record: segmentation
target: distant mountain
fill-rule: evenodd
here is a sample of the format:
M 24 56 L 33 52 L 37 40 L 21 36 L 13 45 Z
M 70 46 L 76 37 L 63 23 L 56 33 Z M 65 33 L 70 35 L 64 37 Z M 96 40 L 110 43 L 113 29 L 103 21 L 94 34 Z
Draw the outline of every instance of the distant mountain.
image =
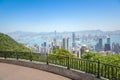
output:
M 67 32 L 68 31 L 64 32 L 55 32 L 57 33 L 53 32 L 39 32 L 41 33 L 33 32 L 25 32 L 19 31 L 8 33 L 7 34 L 15 40 L 20 43 L 27 44 L 32 44 L 30 43 L 35 44 L 41 44 L 42 41 L 45 41 L 49 39 L 50 42 L 51 38 L 53 40 L 56 35 L 58 39 L 59 38 L 62 37 L 66 37 L 66 36 L 71 38 L 73 36 L 71 36 L 73 32 L 75 32 L 76 37 L 77 36 L 84 35 L 91 35 L 100 36 L 104 36 L 113 34 L 117 34 L 120 35 L 120 30 L 114 31 L 102 31 L 98 29 L 99 30 L 89 30 L 79 31 Z
M 97 35 L 98 33 L 98 35 L 105 32 L 101 31 L 102 30 L 85 30 L 83 31 L 78 31 L 75 33 L 87 34 L 92 34 L 90 35 L 95 34 Z
M 19 38 L 22 37 L 20 38 L 25 37 L 29 37 L 27 36 L 32 37 L 43 35 L 51 35 L 49 34 L 54 35 L 56 33 L 53 32 L 42 32 L 38 33 L 34 32 L 27 32 L 17 31 L 15 32 L 7 33 L 8 35 L 15 39 Z M 95 35 L 99 34 L 97 35 L 102 34 L 108 33 L 115 34 L 120 34 L 120 30 L 112 31 L 104 31 L 97 29 L 99 30 L 91 30 L 77 31 L 72 31 L 76 33 L 89 34 L 97 34 Z M 73 32 L 56 32 L 57 35 L 58 34 L 70 34 Z
M 31 50 L 21 44 L 20 44 L 13 39 L 7 35 L 2 33 L 0 33 L 0 51 L 13 51 L 26 52 L 30 52 Z
M 36 35 L 38 33 L 28 32 L 17 31 L 13 32 L 7 33 L 8 35 L 15 39 L 20 38 L 20 37 L 23 38 L 28 36 L 32 37 Z

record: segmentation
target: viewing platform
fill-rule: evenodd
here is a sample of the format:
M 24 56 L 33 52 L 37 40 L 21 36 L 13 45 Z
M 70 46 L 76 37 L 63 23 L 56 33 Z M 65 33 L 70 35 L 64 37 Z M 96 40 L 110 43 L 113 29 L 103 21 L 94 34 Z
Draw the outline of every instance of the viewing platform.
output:
M 40 70 L 32 68 L 25 67 L 11 64 L 1 63 L 0 64 L 0 80 L 72 80 L 70 79 L 65 77 L 55 74 Z
M 65 56 L 59 56 L 55 55 L 49 56 L 42 56 L 36 53 L 31 53 L 19 52 L 15 52 L 1 51 L 0 54 L 0 63 L 4 63 L 13 64 L 21 66 L 27 67 L 44 71 L 49 72 L 62 76 L 66 77 L 73 80 L 108 80 L 106 79 L 111 80 L 120 80 L 120 67 L 118 66 L 116 66 L 108 64 L 103 63 L 99 61 L 92 61 L 83 59 L 67 57 Z M 19 68 L 18 71 L 19 73 Z M 17 75 L 17 70 L 16 73 Z M 6 69 L 5 71 L 7 71 Z M 9 73 L 9 70 L 8 71 Z

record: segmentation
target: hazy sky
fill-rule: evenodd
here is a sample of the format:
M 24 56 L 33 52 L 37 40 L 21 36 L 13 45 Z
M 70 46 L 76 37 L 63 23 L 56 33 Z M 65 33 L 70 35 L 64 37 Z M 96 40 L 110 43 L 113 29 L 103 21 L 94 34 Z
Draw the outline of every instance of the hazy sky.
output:
M 19 31 L 38 32 L 48 32 L 55 31 L 55 30 L 59 32 L 64 31 L 74 31 L 89 30 L 93 30 L 98 29 L 106 31 L 107 30 L 120 30 L 120 0 L 0 0 L 0 32 L 8 32 Z

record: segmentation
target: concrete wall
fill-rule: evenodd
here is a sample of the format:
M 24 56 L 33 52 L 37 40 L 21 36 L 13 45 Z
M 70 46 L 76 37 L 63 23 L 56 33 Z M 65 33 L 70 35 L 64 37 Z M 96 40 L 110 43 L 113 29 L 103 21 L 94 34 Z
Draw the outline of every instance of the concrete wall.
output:
M 23 61 L 17 60 L 19 61 L 15 60 L 5 59 L 0 59 L 0 62 L 5 63 L 13 64 L 23 66 L 37 69 L 45 71 L 54 73 L 65 77 L 71 78 L 73 80 L 100 80 L 96 78 L 95 77 L 95 76 L 85 73 L 81 72 L 73 71 L 74 70 L 69 70 L 65 68 L 60 67 L 51 65 L 42 64 L 34 62 L 27 61 Z

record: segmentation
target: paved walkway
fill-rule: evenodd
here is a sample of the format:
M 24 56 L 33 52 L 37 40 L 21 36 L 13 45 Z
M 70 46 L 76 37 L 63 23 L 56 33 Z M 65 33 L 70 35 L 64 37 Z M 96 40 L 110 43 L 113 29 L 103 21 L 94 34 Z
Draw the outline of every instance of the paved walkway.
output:
M 51 73 L 39 70 L 31 68 L 20 66 L 9 64 L 4 63 L 0 63 L 0 80 L 72 80 L 65 77 Z

